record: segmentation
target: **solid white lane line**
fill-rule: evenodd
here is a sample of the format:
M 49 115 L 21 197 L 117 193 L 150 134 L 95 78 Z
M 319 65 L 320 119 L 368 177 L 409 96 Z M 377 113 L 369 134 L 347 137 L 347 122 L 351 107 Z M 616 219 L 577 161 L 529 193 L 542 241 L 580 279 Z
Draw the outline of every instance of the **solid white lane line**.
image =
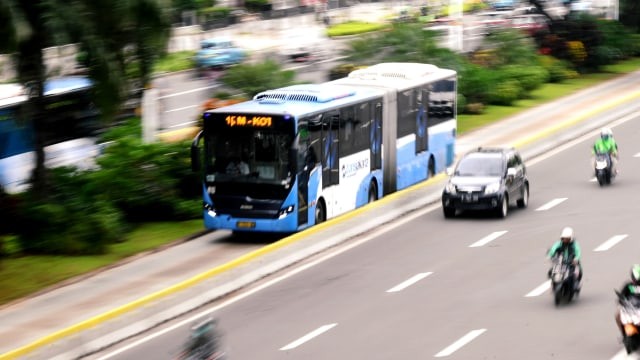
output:
M 507 231 L 496 231 L 498 232 L 494 232 L 470 245 L 468 246 L 471 247 L 480 247 L 485 245 L 490 242 L 507 233 Z
M 196 92 L 202 92 L 221 86 L 216 84 L 216 85 L 192 89 L 176 93 L 166 95 L 162 96 L 159 96 L 158 99 L 164 99 L 179 96 L 190 94 Z
M 552 200 L 544 205 L 536 209 L 536 211 L 543 211 L 548 210 L 561 203 L 566 200 L 568 199 L 566 198 L 557 198 L 553 200 Z
M 318 336 L 334 327 L 338 324 L 334 323 L 332 324 L 325 325 L 307 334 L 295 341 L 281 348 L 280 350 L 284 351 L 293 349 L 299 346 L 317 336 Z
M 609 249 L 628 236 L 628 234 L 624 234 L 620 235 L 617 235 L 612 237 L 606 241 L 594 250 L 595 251 L 605 251 Z
M 186 106 L 178 108 L 167 110 L 166 109 L 165 113 L 169 113 L 173 112 L 180 111 L 197 107 L 200 105 L 188 105 L 190 106 Z
M 450 355 L 486 331 L 486 329 L 480 329 L 476 330 L 471 331 L 448 347 L 436 354 L 435 357 L 445 357 Z
M 191 125 L 197 123 L 197 121 L 188 121 L 190 122 L 186 122 L 178 124 L 173 125 L 168 127 L 169 128 L 179 128 Z
M 432 274 L 432 272 L 428 272 L 424 273 L 420 273 L 416 275 L 388 290 L 386 292 L 390 293 L 393 292 L 398 292 L 410 286 L 419 281 Z
M 551 286 L 551 282 L 552 281 L 548 280 L 524 296 L 527 297 L 535 297 L 540 295 L 546 292 Z

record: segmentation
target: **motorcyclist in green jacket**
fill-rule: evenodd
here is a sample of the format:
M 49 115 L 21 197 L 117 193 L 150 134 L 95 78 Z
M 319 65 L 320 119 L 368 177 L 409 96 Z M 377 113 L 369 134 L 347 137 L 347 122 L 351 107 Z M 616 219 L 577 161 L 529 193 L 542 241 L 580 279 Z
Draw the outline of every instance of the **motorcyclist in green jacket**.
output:
M 640 303 L 640 264 L 636 264 L 632 266 L 631 273 L 631 280 L 625 283 L 619 292 L 620 297 L 628 299 L 635 298 L 635 303 Z M 615 317 L 616 323 L 620 330 L 622 335 L 623 340 L 625 337 L 625 330 L 620 317 L 620 311 L 616 309 Z
M 581 249 L 579 245 L 575 240 L 573 228 L 569 227 L 565 227 L 561 233 L 561 238 L 552 245 L 548 252 L 548 257 L 552 259 L 556 256 L 561 255 L 566 259 L 571 259 L 575 278 L 576 279 L 575 286 L 576 291 L 580 291 L 582 283 L 582 279 L 583 273 L 581 263 Z M 551 276 L 551 270 L 549 270 L 549 276 Z
M 611 157 L 611 162 L 612 174 L 615 176 L 617 173 L 618 146 L 613 136 L 612 132 L 610 128 L 605 127 L 601 129 L 600 137 L 595 142 L 593 146 L 593 154 L 602 153 L 608 153 Z

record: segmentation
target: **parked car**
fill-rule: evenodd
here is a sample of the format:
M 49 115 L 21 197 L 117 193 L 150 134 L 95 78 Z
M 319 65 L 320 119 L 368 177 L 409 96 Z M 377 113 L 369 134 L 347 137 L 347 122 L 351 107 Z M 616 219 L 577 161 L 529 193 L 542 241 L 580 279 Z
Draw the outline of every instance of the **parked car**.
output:
M 464 155 L 458 162 L 455 169 L 447 171 L 450 177 L 442 193 L 442 205 L 445 218 L 454 217 L 458 210 L 486 210 L 494 212 L 499 217 L 506 218 L 510 205 L 515 204 L 520 208 L 527 208 L 529 196 L 529 182 L 527 175 L 526 168 L 518 151 L 511 147 L 481 147 Z
M 240 63 L 246 59 L 246 51 L 236 46 L 230 39 L 224 38 L 211 38 L 200 42 L 200 49 L 196 54 L 194 58 L 195 65 L 199 70 L 203 70 L 213 68 L 223 68 Z
M 549 26 L 548 20 L 545 15 L 539 14 L 528 14 L 524 15 L 519 15 L 511 17 L 511 28 L 519 29 L 532 36 L 541 31 L 548 30 Z
M 511 15 L 511 11 L 489 11 L 485 12 L 477 13 L 476 18 L 477 18 L 476 25 L 482 28 L 484 33 L 488 35 L 494 32 L 499 29 L 507 27 L 509 23 L 508 17 Z

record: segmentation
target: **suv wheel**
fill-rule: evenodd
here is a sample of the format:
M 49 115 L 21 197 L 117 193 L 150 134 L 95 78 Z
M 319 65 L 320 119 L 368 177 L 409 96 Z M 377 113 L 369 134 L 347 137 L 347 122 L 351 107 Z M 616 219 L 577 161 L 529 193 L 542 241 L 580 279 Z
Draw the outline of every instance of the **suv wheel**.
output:
M 520 208 L 526 208 L 528 205 L 528 201 L 529 195 L 528 186 L 526 183 L 523 187 L 522 194 L 522 198 L 517 201 L 517 206 Z
M 505 194 L 502 199 L 502 201 L 498 208 L 497 209 L 497 214 L 500 218 L 504 218 L 507 216 L 508 212 L 508 204 L 509 206 L 508 196 Z

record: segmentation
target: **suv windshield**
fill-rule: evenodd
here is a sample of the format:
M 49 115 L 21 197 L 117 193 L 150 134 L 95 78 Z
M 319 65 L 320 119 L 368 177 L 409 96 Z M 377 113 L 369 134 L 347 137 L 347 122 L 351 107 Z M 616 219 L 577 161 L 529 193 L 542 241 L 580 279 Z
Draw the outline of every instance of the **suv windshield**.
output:
M 461 160 L 458 165 L 454 174 L 457 176 L 502 176 L 504 171 L 504 163 L 501 155 L 468 155 Z

